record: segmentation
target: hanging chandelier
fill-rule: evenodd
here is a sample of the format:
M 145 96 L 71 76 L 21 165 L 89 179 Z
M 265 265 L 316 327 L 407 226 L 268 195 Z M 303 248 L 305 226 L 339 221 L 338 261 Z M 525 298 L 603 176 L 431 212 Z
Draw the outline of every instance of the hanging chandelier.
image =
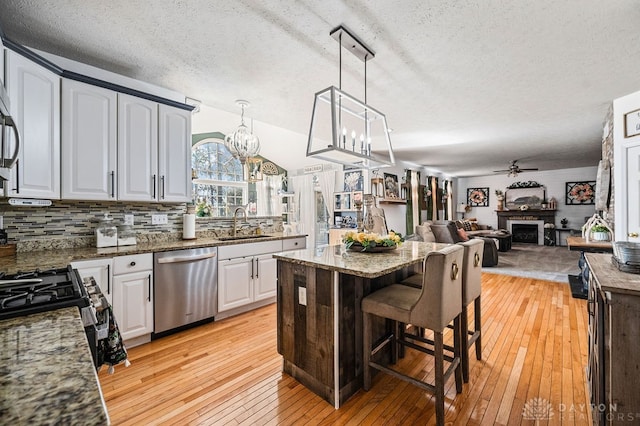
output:
M 385 115 L 367 104 L 367 89 L 366 84 L 367 62 L 375 57 L 375 53 L 342 25 L 331 31 L 330 35 L 340 43 L 340 87 L 331 86 L 315 94 L 306 156 L 343 164 L 350 167 L 371 169 L 396 165 Z M 342 47 L 347 49 L 364 63 L 364 102 L 342 91 Z
M 253 134 L 247 127 L 244 122 L 244 110 L 250 106 L 249 102 L 245 100 L 237 100 L 235 103 L 241 107 L 241 125 L 233 132 L 225 137 L 225 144 L 233 156 L 239 160 L 244 165 L 248 158 L 255 157 L 260 152 L 260 143 L 258 137 Z

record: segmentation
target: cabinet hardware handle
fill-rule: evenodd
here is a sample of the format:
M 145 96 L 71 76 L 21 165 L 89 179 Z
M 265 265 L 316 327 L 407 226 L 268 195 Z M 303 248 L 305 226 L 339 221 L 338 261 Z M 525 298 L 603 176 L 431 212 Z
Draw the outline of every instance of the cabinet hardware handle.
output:
M 259 277 L 259 259 L 257 258 L 255 259 L 256 263 L 256 271 L 255 278 L 258 279 Z
M 107 264 L 107 294 L 110 294 L 110 264 Z
M 156 175 L 154 174 L 152 178 L 152 189 L 153 193 L 152 194 L 152 198 L 155 199 L 156 197 Z
M 165 197 L 165 177 L 163 174 L 161 177 L 161 198 L 164 199 Z
M 20 163 L 18 158 L 15 163 L 16 165 L 16 188 L 14 188 L 14 190 L 18 195 L 20 192 Z
M 151 299 L 151 274 L 149 274 L 148 277 L 148 300 L 150 303 Z
M 254 265 L 253 258 L 251 263 L 252 263 L 251 267 L 252 265 L 251 272 L 251 279 L 254 279 Z
M 639 234 L 636 232 L 631 232 L 627 234 L 629 235 L 628 236 L 630 237 L 637 238 Z
M 115 171 L 111 171 L 110 176 L 111 174 L 111 197 L 114 198 L 115 198 Z
M 130 264 L 131 268 L 132 267 L 136 265 L 136 262 L 135 261 L 131 261 Z

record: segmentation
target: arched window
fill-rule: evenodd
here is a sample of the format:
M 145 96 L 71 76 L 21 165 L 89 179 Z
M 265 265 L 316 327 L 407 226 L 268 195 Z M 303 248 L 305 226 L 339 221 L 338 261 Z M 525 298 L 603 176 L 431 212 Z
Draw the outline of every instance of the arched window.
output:
M 235 207 L 247 204 L 247 182 L 243 180 L 243 167 L 239 160 L 232 156 L 221 138 L 206 138 L 196 143 L 192 148 L 192 166 L 195 171 L 193 192 L 196 203 L 204 201 L 210 204 L 213 209 L 212 216 L 226 217 L 231 215 Z

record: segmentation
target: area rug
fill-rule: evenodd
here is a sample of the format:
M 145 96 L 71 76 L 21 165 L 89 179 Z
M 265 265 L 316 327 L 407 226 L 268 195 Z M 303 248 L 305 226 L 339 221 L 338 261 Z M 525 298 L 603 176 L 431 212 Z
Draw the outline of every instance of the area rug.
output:
M 567 247 L 551 246 L 541 246 L 534 244 L 518 243 L 514 243 L 511 250 L 504 252 L 499 252 L 498 265 L 493 267 L 483 267 L 483 272 L 517 276 L 568 283 L 568 274 L 573 274 L 575 275 L 579 273 L 578 262 L 581 253 L 577 251 L 569 251 Z

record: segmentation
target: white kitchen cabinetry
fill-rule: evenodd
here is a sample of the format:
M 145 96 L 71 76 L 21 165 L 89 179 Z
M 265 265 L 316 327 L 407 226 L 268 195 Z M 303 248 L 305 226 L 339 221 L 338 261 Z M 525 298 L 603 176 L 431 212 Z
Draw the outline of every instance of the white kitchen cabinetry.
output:
M 78 200 L 116 200 L 117 144 L 117 95 L 113 91 L 84 83 L 63 79 L 62 87 L 62 198 Z
M 112 258 L 102 258 L 90 260 L 71 262 L 71 267 L 77 269 L 81 277 L 82 278 L 93 277 L 96 283 L 105 297 L 112 306 L 113 304 L 113 295 L 112 276 L 111 272 L 112 268 Z
M 244 307 L 248 310 L 275 301 L 277 285 L 277 261 L 272 255 L 281 251 L 301 249 L 306 248 L 306 237 L 300 237 L 289 239 L 251 243 L 237 244 L 218 247 L 218 312 L 225 312 L 231 315 L 242 312 L 239 308 Z M 222 317 L 228 316 L 223 313 Z
M 60 199 L 60 77 L 47 69 L 12 51 L 6 51 L 6 84 L 11 103 L 11 113 L 17 124 L 21 140 L 18 161 L 12 171 L 10 181 L 5 184 L 5 196 L 16 197 Z M 15 142 L 11 133 L 11 141 L 7 146 L 12 153 Z
M 148 202 L 185 202 L 191 200 L 191 115 L 189 111 L 87 84 L 65 79 L 62 84 L 62 156 L 63 160 L 62 195 L 63 199 L 141 201 Z
M 154 201 L 158 199 L 158 103 L 125 94 L 118 94 L 118 199 L 125 201 Z
M 153 253 L 125 256 L 120 256 L 113 258 L 113 300 L 112 307 L 123 339 L 128 340 L 144 336 L 149 336 L 153 331 Z
M 191 111 L 159 104 L 158 164 L 158 173 L 159 177 L 158 186 L 158 200 L 169 202 L 186 202 L 191 200 L 192 183 L 191 178 Z

